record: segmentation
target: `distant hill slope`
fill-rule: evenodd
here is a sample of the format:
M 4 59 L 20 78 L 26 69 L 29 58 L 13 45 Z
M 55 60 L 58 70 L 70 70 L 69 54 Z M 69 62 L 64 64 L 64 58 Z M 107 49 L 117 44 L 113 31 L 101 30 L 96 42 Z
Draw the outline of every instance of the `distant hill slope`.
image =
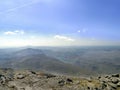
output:
M 99 74 L 104 74 L 115 73 L 120 72 L 120 47 L 82 47 L 84 48 L 80 47 L 74 47 L 72 48 L 58 48 L 54 50 L 55 49 L 51 49 L 51 52 L 50 50 L 45 52 L 48 56 L 54 57 L 64 62 L 72 64 L 77 66 L 81 68 L 83 68 L 87 70 L 93 71 Z
M 25 49 L 15 52 L 14 53 L 10 60 L 7 62 L 3 64 L 3 68 L 4 66 L 11 67 L 17 69 L 25 69 L 38 70 L 42 70 L 50 72 L 65 74 L 87 74 L 91 72 L 84 70 L 86 69 L 82 69 L 77 66 L 65 63 L 55 58 L 45 55 L 42 51 L 38 49 L 34 49 L 28 48 L 29 49 Z
M 92 74 L 90 75 L 97 74 L 109 74 L 116 73 L 120 72 L 120 47 L 86 47 L 82 48 L 78 47 L 69 47 L 71 48 L 61 47 L 62 48 L 56 47 L 57 48 L 52 47 L 53 48 L 24 48 L 6 49 L 0 49 L 0 67 L 10 67 L 18 69 L 28 69 L 41 70 L 53 72 L 60 73 L 84 74 L 85 75 Z
M 14 57 L 21 57 L 33 55 L 37 55 L 44 54 L 42 50 L 38 49 L 37 49 L 28 48 L 24 49 L 11 53 L 14 54 Z

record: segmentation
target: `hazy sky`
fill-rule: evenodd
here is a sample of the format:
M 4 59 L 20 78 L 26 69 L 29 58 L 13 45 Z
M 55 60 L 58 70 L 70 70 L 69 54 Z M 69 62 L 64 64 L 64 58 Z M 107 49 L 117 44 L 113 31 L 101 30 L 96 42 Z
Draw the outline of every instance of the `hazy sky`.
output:
M 80 45 L 120 45 L 120 0 L 1 0 L 0 3 L 0 46 L 25 46 L 29 45 L 38 46 L 53 46 Z

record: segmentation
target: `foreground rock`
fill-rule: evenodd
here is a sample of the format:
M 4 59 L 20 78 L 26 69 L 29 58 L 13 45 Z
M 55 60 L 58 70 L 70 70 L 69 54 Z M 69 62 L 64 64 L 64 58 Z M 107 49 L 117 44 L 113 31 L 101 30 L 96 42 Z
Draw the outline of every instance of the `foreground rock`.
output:
M 8 71 L 4 72 L 0 72 L 0 90 L 120 90 L 120 74 L 116 74 L 103 76 L 88 78 L 71 77 L 65 76 L 61 76 L 44 73 L 31 71 L 12 71 L 9 76 Z

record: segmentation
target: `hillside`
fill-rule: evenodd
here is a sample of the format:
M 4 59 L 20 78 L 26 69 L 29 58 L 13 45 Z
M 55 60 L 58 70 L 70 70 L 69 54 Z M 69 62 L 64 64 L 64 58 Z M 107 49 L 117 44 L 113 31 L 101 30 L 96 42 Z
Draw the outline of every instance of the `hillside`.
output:
M 19 48 L 5 49 L 1 49 L 0 52 L 0 67 L 6 68 L 21 69 L 25 69 L 40 70 L 57 73 L 65 74 L 84 75 L 90 75 L 105 74 L 109 74 L 116 73 L 120 72 L 120 47 L 37 47 L 27 48 L 23 47 L 25 48 Z
M 24 69 L 37 70 L 41 70 L 51 72 L 65 74 L 75 74 L 76 72 L 76 76 L 78 73 L 78 75 L 81 74 L 89 74 L 90 72 L 84 69 L 82 69 L 77 66 L 71 64 L 65 63 L 61 61 L 58 59 L 45 55 L 41 50 L 37 49 L 34 49 L 28 48 L 26 49 L 20 50 L 16 52 L 13 52 L 11 55 L 10 60 L 9 60 L 5 63 L 1 65 L 1 66 L 5 68 L 5 67 L 10 68 L 8 67 L 15 69 Z
M 120 47 L 66 47 L 68 48 L 64 47 L 63 48 L 49 49 L 49 51 L 45 51 L 45 54 L 49 56 L 54 57 L 62 61 L 63 62 L 70 63 L 70 64 L 78 66 L 78 67 L 86 69 L 90 71 L 93 71 L 99 74 L 103 74 L 114 73 L 120 72 Z

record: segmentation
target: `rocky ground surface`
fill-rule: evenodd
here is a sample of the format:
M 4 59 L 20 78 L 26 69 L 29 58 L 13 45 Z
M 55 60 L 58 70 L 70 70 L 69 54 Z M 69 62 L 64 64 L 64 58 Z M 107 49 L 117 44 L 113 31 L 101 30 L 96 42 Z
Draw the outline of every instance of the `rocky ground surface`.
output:
M 72 77 L 68 76 L 56 75 L 46 73 L 30 71 L 26 70 L 27 71 L 15 71 L 11 69 L 0 69 L 0 90 L 120 90 L 120 74 L 107 75 L 103 75 L 98 77 L 82 78 L 78 77 Z

